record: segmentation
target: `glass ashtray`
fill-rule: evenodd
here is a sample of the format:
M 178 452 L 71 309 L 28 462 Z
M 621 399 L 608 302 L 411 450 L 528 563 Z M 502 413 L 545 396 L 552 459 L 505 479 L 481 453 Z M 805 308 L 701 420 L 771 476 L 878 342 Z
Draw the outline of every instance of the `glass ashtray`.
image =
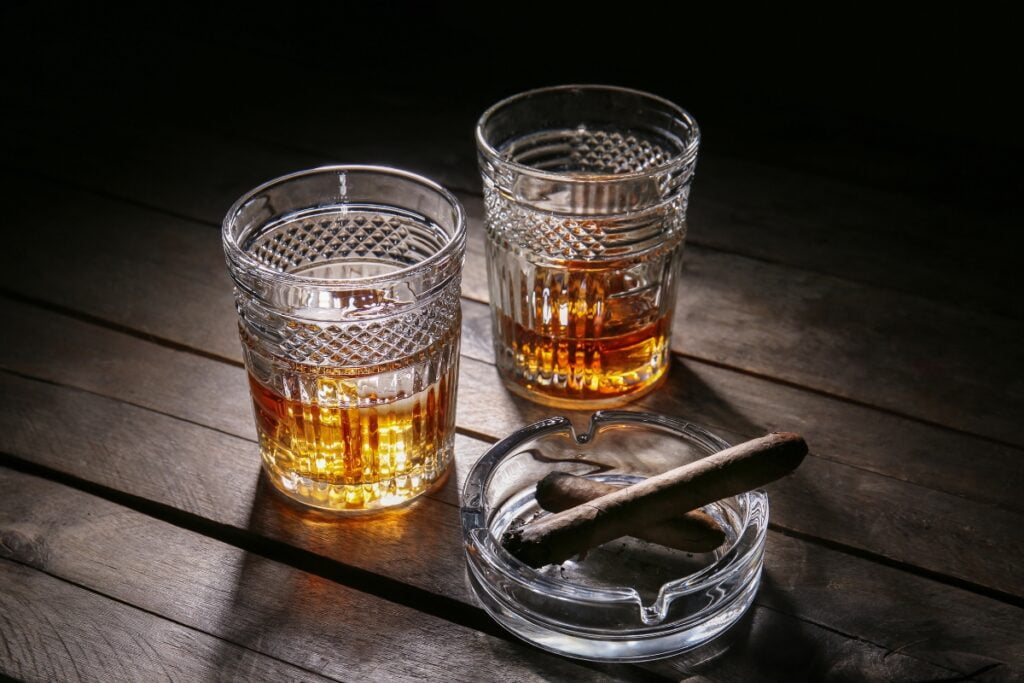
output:
M 604 662 L 637 662 L 675 655 L 709 642 L 739 620 L 753 601 L 760 581 L 768 519 L 768 500 L 764 491 L 753 491 L 718 501 L 701 508 L 721 525 L 727 539 L 717 550 L 704 553 L 687 552 L 624 536 L 557 565 L 533 569 L 501 547 L 502 535 L 508 530 L 549 514 L 541 509 L 535 498 L 536 483 L 553 470 L 617 485 L 628 485 L 727 448 L 728 442 L 702 428 L 682 420 L 658 414 L 626 411 L 598 411 L 592 416 L 587 433 L 578 434 L 567 417 L 552 417 L 518 430 L 489 449 L 471 469 L 462 494 L 461 518 L 471 584 L 485 609 L 503 627 L 540 648 L 571 657 Z

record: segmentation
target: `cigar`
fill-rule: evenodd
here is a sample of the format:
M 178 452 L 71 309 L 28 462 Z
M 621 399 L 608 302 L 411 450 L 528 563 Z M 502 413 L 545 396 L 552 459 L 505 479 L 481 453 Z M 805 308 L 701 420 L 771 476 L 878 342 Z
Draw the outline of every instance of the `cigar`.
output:
M 774 433 L 738 445 L 627 487 L 622 488 L 569 509 L 510 530 L 503 535 L 502 543 L 509 552 L 533 568 L 559 563 L 581 552 L 679 514 L 681 510 L 689 511 L 718 500 L 760 487 L 793 471 L 806 455 L 807 447 L 802 437 L 793 433 Z
M 725 541 L 726 535 L 720 525 L 708 514 L 700 510 L 693 510 L 643 528 L 637 528 L 630 535 L 656 544 L 690 552 L 708 552 L 718 547 Z M 623 488 L 615 485 L 561 472 L 551 472 L 538 483 L 536 489 L 536 500 L 543 509 L 550 512 L 560 512 Z

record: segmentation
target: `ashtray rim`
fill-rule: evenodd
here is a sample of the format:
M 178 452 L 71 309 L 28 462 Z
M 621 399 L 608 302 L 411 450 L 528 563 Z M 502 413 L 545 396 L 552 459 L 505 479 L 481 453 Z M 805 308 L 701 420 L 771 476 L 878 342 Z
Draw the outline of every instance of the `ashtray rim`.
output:
M 640 661 L 674 654 L 711 640 L 739 618 L 749 605 L 759 583 L 768 523 L 769 506 L 767 495 L 759 489 L 734 497 L 743 504 L 744 514 L 739 535 L 715 561 L 691 573 L 662 584 L 655 602 L 647 607 L 634 586 L 584 586 L 543 574 L 512 556 L 491 533 L 484 496 L 502 461 L 524 443 L 558 432 L 566 433 L 581 445 L 591 443 L 600 431 L 614 425 L 636 426 L 677 437 L 710 454 L 728 448 L 731 444 L 704 428 L 680 418 L 648 412 L 611 410 L 594 412 L 585 433 L 577 433 L 569 417 L 550 417 L 519 429 L 492 446 L 472 467 L 463 486 L 460 514 L 463 535 L 473 587 L 489 613 L 504 626 L 535 645 L 558 653 L 599 661 Z M 555 600 L 567 600 L 597 608 L 635 602 L 646 625 L 645 609 L 657 612 L 648 626 L 643 628 L 626 627 L 617 632 L 556 620 L 507 598 L 486 575 L 495 575 Z M 666 621 L 668 606 L 678 597 L 721 585 L 724 580 L 745 572 L 740 589 L 707 614 L 694 612 Z M 624 646 L 595 654 L 592 646 L 560 642 L 553 646 L 546 637 L 537 637 L 536 629 L 591 643 L 621 641 Z M 720 625 L 706 626 L 722 611 L 731 608 L 736 599 L 746 602 Z M 629 652 L 629 642 L 646 641 L 642 654 Z M 516 618 L 532 625 L 527 632 L 514 627 Z M 732 552 L 742 541 L 746 544 L 741 553 Z M 697 635 L 688 639 L 686 632 L 692 629 Z M 489 600 L 499 603 L 496 610 Z

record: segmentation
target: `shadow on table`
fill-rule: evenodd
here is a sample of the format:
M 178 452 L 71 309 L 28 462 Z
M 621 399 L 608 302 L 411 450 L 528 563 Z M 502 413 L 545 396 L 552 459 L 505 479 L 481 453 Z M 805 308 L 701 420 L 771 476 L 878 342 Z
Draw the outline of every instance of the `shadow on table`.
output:
M 357 662 L 396 665 L 394 647 L 402 642 L 402 632 L 422 628 L 408 613 L 374 596 L 405 604 L 414 603 L 428 592 L 387 576 L 399 562 L 413 576 L 430 570 L 430 562 L 423 559 L 424 548 L 444 548 L 459 539 L 442 539 L 446 532 L 433 518 L 441 504 L 433 501 L 434 514 L 421 518 L 420 504 L 372 515 L 344 518 L 303 507 L 283 497 L 262 474 L 258 481 L 242 545 L 246 550 L 237 567 L 229 608 L 222 614 L 219 632 L 236 644 L 256 649 L 328 675 L 358 676 Z M 233 654 L 225 647 L 223 670 L 230 671 Z
M 738 441 L 737 436 L 750 439 L 766 432 L 766 426 L 753 423 L 746 415 L 737 410 L 733 402 L 726 396 L 719 393 L 690 368 L 690 363 L 673 354 L 668 377 L 661 387 L 635 405 L 635 409 L 650 410 L 689 420 L 714 432 L 721 430 L 729 433 L 720 435 L 731 441 Z
M 737 411 L 728 398 L 717 393 L 681 359 L 673 356 L 668 376 L 662 385 L 650 394 L 637 400 L 619 407 L 614 410 L 659 412 L 717 430 L 727 431 L 730 438 L 735 439 L 735 435 L 756 436 L 764 433 L 765 427 L 752 422 L 743 414 Z M 521 427 L 552 416 L 563 415 L 569 418 L 578 432 L 585 432 L 594 410 L 572 410 L 539 404 L 514 394 L 505 387 L 496 367 L 490 366 L 485 369 L 473 368 L 473 375 L 467 370 L 460 378 L 460 383 L 488 383 L 500 388 L 486 397 L 493 402 L 486 405 L 460 405 L 460 423 L 473 424 L 478 422 L 501 428 L 505 435 Z
M 465 567 L 459 526 L 453 523 L 450 504 L 427 499 L 400 510 L 358 517 L 340 517 L 303 508 L 282 497 L 262 475 L 256 489 L 248 526 L 250 551 L 239 557 L 229 607 L 220 616 L 218 633 L 233 642 L 342 680 L 439 677 L 458 668 L 494 661 L 494 668 L 484 679 L 502 670 L 501 662 L 519 661 L 523 668 L 548 671 L 555 680 L 587 680 L 588 670 L 532 648 L 521 647 L 478 607 L 462 583 Z M 594 666 L 624 681 L 639 677 L 630 666 Z M 217 663 L 223 671 L 231 672 L 236 656 L 225 646 Z M 468 637 L 470 647 L 438 647 L 439 639 Z M 477 653 L 478 648 L 493 650 L 493 657 Z M 497 638 L 471 637 L 475 633 Z
M 752 668 L 757 671 L 760 680 L 806 680 L 813 672 L 821 670 L 824 662 L 819 640 L 805 631 L 808 626 L 798 619 L 782 616 L 755 603 L 740 621 L 718 638 L 689 652 L 664 660 L 649 664 L 647 668 L 657 673 L 678 679 L 682 676 L 707 676 L 739 681 L 749 674 Z M 761 594 L 772 594 L 774 603 L 784 598 L 777 597 L 771 576 L 764 574 L 760 590 Z

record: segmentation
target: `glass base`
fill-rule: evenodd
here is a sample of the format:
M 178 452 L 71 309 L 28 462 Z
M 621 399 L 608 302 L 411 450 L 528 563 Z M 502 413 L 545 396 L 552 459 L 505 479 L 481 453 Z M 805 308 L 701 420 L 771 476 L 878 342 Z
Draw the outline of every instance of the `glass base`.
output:
M 283 470 L 263 459 L 263 471 L 276 490 L 290 500 L 315 509 L 345 516 L 369 514 L 404 507 L 441 488 L 448 479 L 453 459 L 453 448 L 447 447 L 437 457 L 444 466 L 433 472 L 421 472 L 409 486 L 400 487 L 395 479 L 369 484 L 332 484 L 316 480 Z M 347 502 L 354 499 L 365 500 L 366 489 L 376 487 L 398 492 L 379 495 L 368 502 L 360 502 L 357 506 Z M 412 475 L 405 475 L 406 480 Z
M 668 374 L 667 365 L 655 380 L 623 394 L 609 396 L 605 398 L 595 399 L 572 399 L 556 396 L 551 396 L 525 386 L 504 374 L 499 367 L 499 372 L 505 385 L 512 393 L 536 403 L 553 407 L 572 410 L 593 410 L 617 408 L 633 402 L 645 396 L 659 388 L 665 381 Z

